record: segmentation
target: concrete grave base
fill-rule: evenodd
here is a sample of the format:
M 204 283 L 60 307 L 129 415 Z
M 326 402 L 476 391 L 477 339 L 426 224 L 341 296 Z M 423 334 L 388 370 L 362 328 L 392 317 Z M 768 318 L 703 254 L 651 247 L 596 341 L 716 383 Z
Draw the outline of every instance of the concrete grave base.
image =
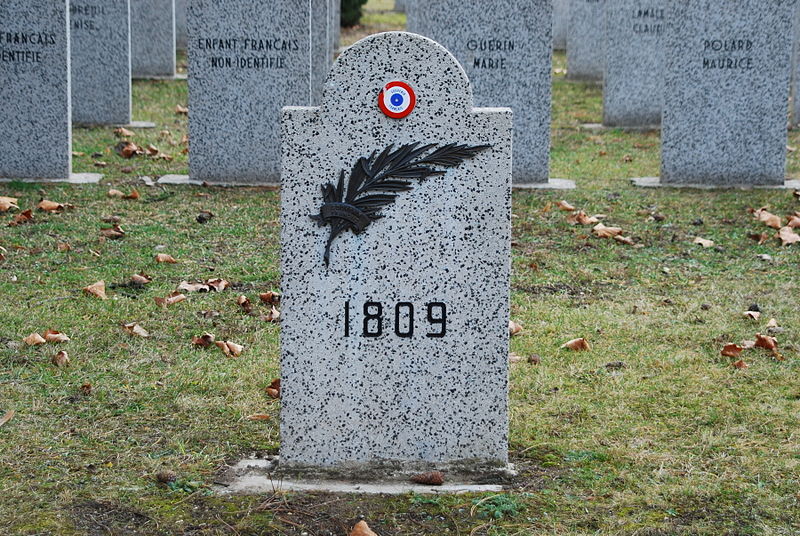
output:
M 576 185 L 574 181 L 566 179 L 561 179 L 551 178 L 548 182 L 538 183 L 516 183 L 512 184 L 512 188 L 516 190 L 571 190 L 576 188 Z
M 187 73 L 178 73 L 171 75 L 158 76 L 152 75 L 145 76 L 141 75 L 137 75 L 132 77 L 133 80 L 141 80 L 143 81 L 152 80 L 156 81 L 161 80 L 167 81 L 174 80 L 187 80 L 188 78 Z
M 680 184 L 672 183 L 668 184 L 660 182 L 660 177 L 646 177 L 642 178 L 635 178 L 631 179 L 632 185 L 645 188 L 672 188 L 705 189 L 741 189 L 745 190 L 754 189 L 800 189 L 800 179 L 788 179 L 781 185 L 759 185 L 737 184 L 724 185 L 720 184 Z
M 140 121 L 131 121 L 130 123 L 120 124 L 100 124 L 78 123 L 73 123 L 73 128 L 93 128 L 97 127 L 106 128 L 108 127 L 113 128 L 117 128 L 121 127 L 125 128 L 129 128 L 150 129 L 155 128 L 156 124 L 152 122 Z
M 129 128 L 133 128 L 150 129 L 155 128 L 156 124 L 152 122 L 142 121 L 132 121 L 126 125 L 120 125 Z
M 636 132 L 640 133 L 649 132 L 656 132 L 661 130 L 661 125 L 639 126 L 610 126 L 599 123 L 587 123 L 580 125 L 580 129 L 595 132 L 602 132 L 614 130 L 619 130 L 627 132 Z
M 465 475 L 451 475 L 445 471 L 445 481 L 443 485 L 433 486 L 410 482 L 409 477 L 417 473 L 408 473 L 396 474 L 389 478 L 359 482 L 332 475 L 328 478 L 308 478 L 285 475 L 281 472 L 279 456 L 263 458 L 248 458 L 224 469 L 215 481 L 214 491 L 221 494 L 258 494 L 294 491 L 310 491 L 340 493 L 375 494 L 403 494 L 411 492 L 423 494 L 498 492 L 504 489 L 502 483 L 487 483 Z M 505 479 L 514 474 L 512 466 L 508 466 L 498 472 L 498 479 Z
M 24 178 L 17 179 L 13 178 L 0 178 L 0 182 L 6 183 L 11 182 L 38 183 L 59 183 L 82 184 L 96 184 L 100 182 L 104 176 L 103 174 L 87 173 L 72 173 L 68 178 L 58 179 L 46 179 Z
M 254 187 L 270 189 L 278 189 L 281 185 L 276 182 L 243 183 L 233 182 L 216 182 L 212 183 L 204 181 L 196 180 L 191 179 L 189 175 L 165 175 L 157 180 L 158 184 L 182 185 L 201 186 L 243 187 Z

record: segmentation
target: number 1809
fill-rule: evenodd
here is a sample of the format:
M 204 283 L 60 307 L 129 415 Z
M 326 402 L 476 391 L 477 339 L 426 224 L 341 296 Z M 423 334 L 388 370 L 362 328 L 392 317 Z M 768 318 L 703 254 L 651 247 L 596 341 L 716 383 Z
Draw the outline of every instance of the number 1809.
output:
M 410 302 L 400 302 L 395 305 L 393 314 L 386 312 L 381 302 L 367 301 L 362 308 L 361 336 L 373 338 L 383 336 L 387 320 L 389 324 L 387 332 L 393 327 L 394 335 L 403 338 L 412 338 L 415 333 L 415 311 L 414 304 Z M 439 301 L 426 304 L 426 325 L 425 336 L 431 338 L 444 338 L 447 332 L 447 305 Z M 345 303 L 344 318 L 344 337 L 350 337 L 352 333 L 351 318 L 357 314 L 352 309 L 349 300 Z

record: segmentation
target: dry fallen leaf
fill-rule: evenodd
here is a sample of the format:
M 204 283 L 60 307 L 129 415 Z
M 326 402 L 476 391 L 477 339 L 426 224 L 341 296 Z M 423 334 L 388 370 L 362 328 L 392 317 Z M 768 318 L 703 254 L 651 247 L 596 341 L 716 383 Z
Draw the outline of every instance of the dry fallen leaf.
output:
M 593 232 L 597 237 L 604 238 L 611 238 L 615 236 L 623 233 L 623 229 L 618 227 L 608 227 L 601 223 L 599 223 L 593 228 Z
M 437 486 L 444 484 L 444 474 L 440 471 L 431 471 L 416 475 L 411 478 L 411 481 L 419 484 Z
M 11 421 L 15 415 L 15 410 L 8 410 L 0 419 L 0 427 L 1 427 Z
M 274 399 L 280 399 L 280 394 L 281 382 L 280 378 L 275 378 L 271 383 L 265 390 L 268 396 Z
M 253 308 L 251 303 L 248 297 L 244 295 L 240 295 L 237 299 L 237 304 L 248 314 L 252 314 Z
M 706 239 L 699 237 L 695 237 L 694 241 L 693 239 L 693 244 L 698 244 L 702 246 L 704 248 L 709 248 L 714 246 L 716 244 L 711 240 Z
M 134 322 L 132 323 L 128 323 L 123 326 L 124 329 L 129 335 L 142 337 L 143 338 L 147 338 L 151 335 L 142 327 L 138 323 Z
M 52 364 L 60 368 L 64 367 L 68 365 L 70 361 L 68 355 L 66 351 L 61 351 L 55 354 L 51 360 Z
M 271 416 L 270 416 L 266 414 L 253 414 L 246 417 L 247 420 L 254 421 L 266 421 L 271 419 Z
M 616 235 L 612 237 L 615 241 L 628 245 L 636 245 L 632 237 L 627 237 L 620 235 Z
M 121 127 L 114 130 L 114 134 L 118 136 L 119 137 L 131 137 L 135 135 L 135 133 L 134 132 L 122 127 Z
M 23 339 L 23 342 L 30 346 L 37 345 L 45 344 L 47 342 L 40 334 L 36 333 L 32 333 Z
M 215 343 L 217 347 L 219 347 L 227 357 L 236 357 L 240 356 L 244 348 L 242 345 L 239 345 L 230 341 L 216 341 Z
M 215 336 L 210 333 L 205 333 L 200 336 L 192 336 L 192 345 L 199 346 L 205 348 L 209 347 L 213 343 L 215 342 Z
M 140 147 L 134 143 L 129 141 L 121 141 L 116 145 L 114 149 L 117 154 L 123 158 L 128 159 L 132 158 L 135 156 L 144 154 L 144 150 Z
M 68 243 L 59 242 L 58 244 L 57 242 L 57 251 L 62 252 L 68 252 L 72 249 L 70 244 Z
M 735 344 L 726 344 L 721 351 L 721 355 L 734 358 L 738 358 L 740 354 L 743 350 L 743 347 Z
M 188 109 L 188 108 L 181 105 L 176 105 L 175 113 L 179 115 L 188 115 L 189 110 Z
M 87 294 L 93 295 L 100 298 L 104 300 L 107 299 L 104 281 L 99 281 L 82 289 Z
M 751 319 L 756 321 L 760 319 L 761 313 L 757 311 L 746 311 L 743 313 L 743 317 Z
M 31 209 L 28 209 L 16 215 L 13 219 L 8 225 L 9 227 L 13 227 L 33 222 L 34 219 L 33 214 Z
M 44 334 L 44 339 L 48 342 L 57 342 L 57 343 L 70 341 L 70 338 L 66 334 L 53 330 L 48 329 Z
M 576 208 L 564 200 L 560 200 L 556 205 L 560 210 L 568 212 L 571 212 L 576 210 Z
M 207 280 L 205 284 L 209 287 L 217 292 L 220 292 L 228 288 L 231 284 L 226 280 L 218 278 L 216 279 L 211 279 Z
M 519 363 L 525 361 L 525 358 L 519 355 L 514 353 L 510 353 L 509 356 L 509 363 Z
M 744 350 L 747 350 L 755 348 L 757 342 L 749 340 L 744 340 L 746 341 L 742 341 L 741 345 Z
M 131 282 L 135 285 L 142 286 L 148 284 L 153 281 L 151 277 L 143 273 L 135 274 L 131 277 Z
M 63 210 L 69 206 L 44 199 L 36 206 L 39 210 L 47 212 L 59 212 Z
M 565 349 L 569 349 L 575 351 L 587 351 L 591 350 L 591 346 L 585 338 L 579 338 L 568 341 L 559 348 Z
M 121 191 L 114 189 L 110 189 L 107 194 L 108 197 L 115 198 L 120 198 L 124 197 L 125 194 Z
M 738 369 L 745 369 L 749 368 L 749 366 L 745 361 L 740 359 L 732 364 L 732 366 Z
M 782 226 L 780 217 L 771 213 L 766 210 L 766 206 L 753 212 L 754 217 L 758 220 L 762 222 L 766 225 L 773 228 L 778 229 Z
M 513 337 L 514 336 L 518 335 L 523 329 L 523 327 L 519 324 L 513 321 L 514 320 L 509 320 L 509 326 L 508 324 L 509 331 L 509 335 Z
M 114 224 L 112 228 L 101 228 L 100 231 L 101 236 L 107 239 L 112 240 L 117 240 L 125 237 L 126 233 L 118 224 Z
M 354 526 L 349 535 L 350 536 L 378 536 L 375 532 L 371 530 L 365 520 L 361 520 Z
M 262 315 L 261 318 L 264 321 L 269 322 L 276 323 L 280 321 L 281 314 L 279 310 L 275 306 L 271 306 L 271 311 L 266 315 Z
M 267 304 L 278 304 L 280 301 L 280 295 L 271 291 L 259 294 L 259 297 L 262 303 Z
M 167 263 L 174 264 L 178 262 L 177 260 L 172 257 L 173 256 L 166 254 L 160 253 L 155 256 L 155 261 L 159 263 Z
M 772 329 L 780 327 L 779 326 L 777 321 L 775 318 L 771 318 L 768 322 L 766 327 L 769 329 Z
M 6 212 L 10 210 L 19 210 L 18 202 L 17 198 L 8 197 L 4 196 L 0 196 L 0 212 Z
M 795 214 L 790 216 L 789 215 L 789 220 L 787 224 L 787 227 L 794 229 L 800 228 L 800 216 L 799 216 Z
M 128 194 L 123 196 L 123 199 L 130 200 L 137 200 L 141 197 L 140 196 L 139 192 L 135 189 L 134 189 Z
M 800 236 L 789 227 L 783 227 L 779 230 L 778 237 L 782 242 L 782 246 L 785 246 L 800 242 Z
M 758 332 L 756 335 L 755 347 L 763 348 L 769 350 L 773 351 L 777 349 L 778 345 L 777 338 L 770 336 L 765 336 Z
M 83 395 L 87 396 L 91 394 L 93 389 L 92 384 L 88 382 L 84 382 L 79 388 L 79 390 Z
M 164 308 L 181 302 L 187 299 L 185 295 L 179 292 L 174 292 L 165 298 L 154 297 L 156 304 Z
M 582 210 L 567 215 L 567 222 L 573 225 L 579 224 L 582 225 L 593 225 L 598 223 L 601 221 L 597 215 L 593 216 L 589 216 Z
M 182 281 L 178 286 L 178 290 L 182 291 L 191 292 L 209 292 L 210 290 L 209 285 L 202 283 L 190 283 L 186 281 Z

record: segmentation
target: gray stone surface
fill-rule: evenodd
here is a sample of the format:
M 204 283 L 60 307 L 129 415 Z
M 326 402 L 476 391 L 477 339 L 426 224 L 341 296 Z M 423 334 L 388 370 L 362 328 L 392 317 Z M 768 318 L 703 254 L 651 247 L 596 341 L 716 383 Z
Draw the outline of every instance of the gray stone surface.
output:
M 407 4 L 406 0 L 395 0 L 395 10 L 399 12 L 405 12 L 406 10 L 406 4 Z
M 287 105 L 310 105 L 318 103 L 324 80 L 332 60 L 332 41 L 330 37 L 329 0 L 284 0 L 277 2 L 269 9 L 254 10 L 250 0 L 231 0 L 221 3 L 216 0 L 193 0 L 188 7 L 189 44 L 190 172 L 192 181 L 233 184 L 277 183 L 280 176 L 280 140 L 279 117 L 281 107 Z
M 606 45 L 606 57 L 603 92 L 604 100 L 604 125 L 615 127 L 652 127 L 660 125 L 663 105 L 664 83 L 664 40 L 667 0 L 617 0 L 607 3 L 604 10 Z
M 604 12 L 606 0 L 570 0 L 569 24 L 567 34 L 567 79 L 579 81 L 602 82 L 605 60 Z
M 329 12 L 330 20 L 330 36 L 332 43 L 332 53 L 335 54 L 339 49 L 341 45 L 341 0 L 329 0 L 330 2 Z
M 175 6 L 176 48 L 183 51 L 187 50 L 188 39 L 187 28 L 187 5 L 189 0 L 175 0 Z
M 0 5 L 0 178 L 68 179 L 71 171 L 71 133 L 68 10 L 67 0 L 1 0 Z
M 467 75 L 448 51 L 429 39 L 409 33 L 395 32 L 370 36 L 344 51 L 332 68 L 320 108 L 287 107 L 283 110 L 282 243 L 282 283 L 281 376 L 282 382 L 281 465 L 286 471 L 337 472 L 374 479 L 385 473 L 432 467 L 450 468 L 465 465 L 482 471 L 506 466 L 508 454 L 507 382 L 510 249 L 510 211 L 512 114 L 509 109 L 475 109 Z M 412 190 L 402 191 L 360 235 L 345 231 L 333 243 L 329 267 L 323 261 L 330 226 L 319 226 L 310 216 L 321 212 L 324 186 L 344 175 L 347 182 L 356 162 L 391 145 L 395 148 L 412 143 L 492 145 L 478 155 L 425 180 L 412 179 Z M 404 81 L 414 88 L 418 102 L 410 116 L 391 120 L 377 108 L 380 90 L 391 81 Z M 364 318 L 364 307 L 369 302 L 382 303 L 383 320 Z M 439 302 L 447 305 L 445 337 L 428 337 L 442 332 Z M 404 339 L 396 333 L 409 333 L 409 305 L 414 304 L 413 336 Z M 363 336 L 364 319 L 371 334 L 383 330 L 379 337 Z M 349 311 L 350 334 L 346 334 L 345 310 Z M 377 305 L 368 305 L 369 313 L 377 313 Z
M 794 30 L 794 42 L 792 64 L 792 78 L 791 89 L 790 126 L 795 127 L 800 126 L 800 89 L 798 86 L 800 83 L 800 4 L 795 11 Z
M 476 106 L 508 106 L 514 110 L 514 184 L 547 183 L 549 178 L 552 52 L 552 0 L 506 0 L 493 2 L 491 9 L 487 9 L 485 0 L 425 0 L 424 9 L 409 21 L 408 30 L 431 38 L 440 43 L 454 55 L 465 69 L 473 87 Z
M 569 26 L 569 10 L 570 0 L 553 0 L 553 49 L 561 51 L 566 50 L 567 44 L 567 34 Z
M 661 181 L 668 184 L 758 185 L 783 184 L 785 179 L 787 130 L 786 122 L 792 50 L 793 21 L 798 0 L 785 0 L 765 3 L 761 0 L 738 0 L 721 6 L 715 0 L 676 0 L 670 3 L 667 15 L 665 103 L 662 119 L 662 166 Z
M 132 59 L 132 78 L 174 77 L 176 69 L 176 49 L 174 0 L 130 0 Z
M 99 125 L 123 125 L 131 122 L 131 59 L 129 0 L 70 0 L 70 16 L 72 120 L 76 124 Z
M 708 184 L 676 183 L 665 183 L 661 181 L 660 177 L 643 177 L 630 179 L 634 186 L 645 188 L 674 188 L 707 190 L 720 188 L 720 185 Z M 788 179 L 784 182 L 779 184 L 738 184 L 722 185 L 727 188 L 746 190 L 761 189 L 785 189 L 800 190 L 800 179 Z

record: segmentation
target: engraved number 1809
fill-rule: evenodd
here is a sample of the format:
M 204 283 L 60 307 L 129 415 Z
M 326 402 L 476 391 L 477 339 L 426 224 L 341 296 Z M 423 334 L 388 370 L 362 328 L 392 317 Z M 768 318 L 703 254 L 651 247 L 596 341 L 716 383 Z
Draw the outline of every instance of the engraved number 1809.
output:
M 379 302 L 369 301 L 363 304 L 362 336 L 374 338 L 384 334 L 385 323 L 386 317 L 383 304 Z M 394 335 L 403 338 L 410 338 L 414 336 L 415 328 L 415 312 L 414 305 L 410 302 L 399 302 L 394 307 L 393 321 Z M 446 304 L 439 302 L 431 302 L 426 305 L 427 315 L 427 322 L 431 330 L 424 335 L 430 338 L 444 338 L 447 331 L 447 309 Z M 344 320 L 344 333 L 345 337 L 351 336 L 351 308 L 349 300 L 345 303 Z

